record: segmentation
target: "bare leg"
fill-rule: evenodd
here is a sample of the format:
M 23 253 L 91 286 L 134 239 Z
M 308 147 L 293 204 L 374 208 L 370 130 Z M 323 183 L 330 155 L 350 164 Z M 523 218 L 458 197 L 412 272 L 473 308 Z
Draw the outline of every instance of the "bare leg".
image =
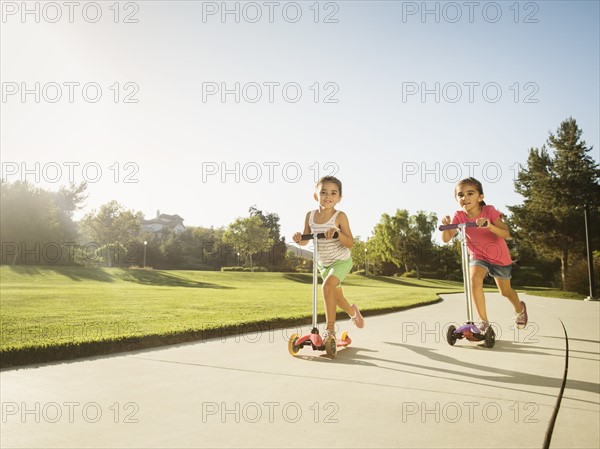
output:
M 506 297 L 510 301 L 513 306 L 516 313 L 520 313 L 524 311 L 517 293 L 511 286 L 510 279 L 503 279 L 495 278 L 495 281 L 502 296 Z
M 339 287 L 335 289 L 335 294 L 337 306 L 338 306 L 342 309 L 351 317 L 353 317 L 355 313 L 346 299 L 343 294 L 342 287 Z
M 322 288 L 324 299 L 326 322 L 326 330 L 334 330 L 335 328 L 336 310 L 337 306 L 336 295 L 337 286 L 340 282 L 338 278 L 333 275 L 330 275 L 324 280 Z
M 470 267 L 471 286 L 472 294 L 476 309 L 479 316 L 482 321 L 488 321 L 485 298 L 483 290 L 483 281 L 487 273 L 486 269 L 480 266 L 475 265 Z

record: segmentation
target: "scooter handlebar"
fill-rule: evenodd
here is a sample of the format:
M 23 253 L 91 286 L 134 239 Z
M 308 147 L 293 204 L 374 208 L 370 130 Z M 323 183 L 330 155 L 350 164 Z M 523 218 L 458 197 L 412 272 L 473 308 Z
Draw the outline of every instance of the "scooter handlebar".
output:
M 464 223 L 459 223 L 439 226 L 439 231 L 443 231 L 457 229 L 461 227 L 478 227 L 477 223 L 475 222 L 468 222 Z
M 314 237 L 314 235 L 312 234 L 302 234 L 301 239 L 302 240 L 312 240 Z M 323 239 L 325 238 L 325 234 L 323 233 L 318 233 L 317 236 L 318 239 Z M 333 234 L 333 238 L 337 238 L 339 235 L 338 231 Z

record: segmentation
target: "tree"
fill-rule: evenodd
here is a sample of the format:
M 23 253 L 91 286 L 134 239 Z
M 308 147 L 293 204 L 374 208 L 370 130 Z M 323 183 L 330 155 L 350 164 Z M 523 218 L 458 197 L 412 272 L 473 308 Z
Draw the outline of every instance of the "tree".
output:
M 524 197 L 523 204 L 509 207 L 513 215 L 511 221 L 516 227 L 517 236 L 539 250 L 542 254 L 560 258 L 561 264 L 561 278 L 564 285 L 568 273 L 570 252 L 582 250 L 584 241 L 583 214 L 579 208 L 586 204 L 597 211 L 600 194 L 600 168 L 588 154 L 592 149 L 581 139 L 582 131 L 572 117 L 561 123 L 555 134 L 550 133 L 546 143 L 553 151 L 553 157 L 543 145 L 541 149 L 530 148 L 526 166 L 520 171 L 515 182 L 516 191 Z M 594 228 L 598 226 L 597 213 Z
M 369 252 L 372 246 L 375 257 L 380 256 L 383 262 L 391 262 L 398 268 L 403 266 L 406 272 L 412 267 L 416 268 L 418 278 L 420 276 L 419 269 L 428 259 L 433 252 L 434 245 L 432 240 L 432 236 L 437 222 L 437 216 L 432 213 L 428 214 L 420 210 L 416 215 L 410 216 L 407 210 L 397 210 L 393 217 L 386 213 L 382 214 L 380 221 L 375 227 L 373 237 L 370 242 Z
M 0 223 L 2 246 L 2 263 L 9 262 L 16 265 L 18 258 L 24 264 L 72 263 L 72 248 L 77 237 L 77 230 L 72 218 L 74 211 L 81 207 L 81 203 L 85 200 L 86 184 L 72 184 L 68 187 L 62 187 L 58 192 L 54 192 L 35 187 L 27 182 L 18 181 L 14 183 L 0 182 Z
M 273 242 L 272 247 L 268 248 L 269 252 L 268 263 L 277 268 L 284 268 L 288 265 L 286 261 L 287 249 L 285 238 L 280 235 L 280 217 L 275 213 L 263 212 L 254 205 L 249 208 L 250 216 L 258 216 L 261 220 L 263 224 L 269 231 L 269 236 Z
M 127 247 L 130 243 L 134 241 L 139 230 L 142 217 L 141 212 L 135 212 L 131 210 L 127 210 L 115 200 L 113 200 L 101 206 L 98 212 L 94 210 L 83 217 L 81 224 L 83 230 L 92 241 L 102 249 L 106 249 L 106 257 L 107 265 L 111 267 L 111 246 L 116 247 L 122 246 Z
M 208 267 L 215 269 L 220 269 L 222 266 L 227 264 L 228 255 L 232 256 L 233 250 L 229 251 L 224 247 L 223 238 L 224 228 L 206 228 L 198 227 L 193 230 L 194 238 L 198 245 L 198 251 L 197 253 L 200 258 L 202 265 Z
M 427 264 L 432 259 L 434 252 L 434 244 L 432 236 L 436 229 L 437 217 L 436 213 L 427 213 L 423 211 L 418 211 L 416 215 L 410 217 L 410 238 L 408 244 L 409 251 L 408 260 L 414 265 L 417 272 L 417 278 L 420 278 L 420 267 Z
M 279 223 L 280 219 L 277 213 L 271 213 L 267 212 L 266 214 L 261 210 L 260 210 L 254 205 L 249 208 L 250 216 L 258 216 L 263 224 L 269 231 L 269 237 L 275 242 L 279 241 L 281 237 L 280 234 L 280 225 Z
M 256 215 L 252 215 L 249 217 L 236 219 L 233 223 L 229 225 L 223 236 L 223 242 L 232 245 L 237 252 L 238 250 L 244 258 L 249 258 L 251 268 L 253 263 L 252 256 L 270 249 L 274 242 L 270 234 L 270 230 L 264 226 L 260 217 Z
M 404 210 L 403 211 L 397 210 L 395 215 L 391 216 L 386 213 L 382 214 L 380 221 L 375 227 L 371 241 L 375 254 L 379 255 L 384 262 L 391 262 L 398 268 L 403 264 L 402 253 L 401 249 L 403 236 L 403 229 L 407 228 L 408 216 L 408 211 Z
M 63 186 L 56 192 L 51 192 L 51 196 L 54 203 L 57 207 L 56 221 L 61 234 L 61 238 L 65 241 L 71 240 L 78 235 L 77 225 L 73 222 L 73 216 L 74 212 L 82 208 L 87 196 L 86 192 L 87 184 L 83 182 L 79 184 L 71 183 L 68 188 Z
M 354 270 L 360 270 L 365 269 L 365 265 L 367 253 L 366 251 L 367 247 L 367 242 L 362 241 L 358 235 L 354 239 L 354 244 L 351 250 L 351 254 L 353 265 Z
M 454 239 L 451 244 L 446 244 L 435 247 L 436 261 L 436 269 L 444 274 L 445 279 L 450 279 L 453 272 L 460 272 L 461 268 L 461 252 L 458 240 Z
M 162 258 L 162 264 L 163 262 L 167 268 L 184 268 L 181 266 L 185 260 L 184 254 L 185 250 L 185 242 L 183 236 L 173 233 L 166 239 L 160 241 L 160 250 Z

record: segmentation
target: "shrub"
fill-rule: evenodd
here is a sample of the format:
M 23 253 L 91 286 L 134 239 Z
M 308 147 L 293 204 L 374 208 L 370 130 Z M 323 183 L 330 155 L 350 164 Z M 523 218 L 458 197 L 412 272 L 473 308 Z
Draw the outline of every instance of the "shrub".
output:
M 542 270 L 536 266 L 521 266 L 517 267 L 513 266 L 511 282 L 514 285 L 529 286 L 552 287 L 553 285 L 551 278 L 544 274 Z
M 226 272 L 224 271 L 243 272 L 268 272 L 269 270 L 265 267 L 255 267 L 249 268 L 251 267 L 232 266 L 228 266 L 226 267 L 221 267 L 221 271 Z
M 127 267 L 128 269 L 137 270 L 154 270 L 154 268 L 150 266 L 143 266 L 141 267 L 137 265 L 132 265 Z
M 221 271 L 224 272 L 228 271 L 241 272 L 245 271 L 244 267 L 238 266 L 223 266 L 222 268 L 221 266 Z
M 268 272 L 269 270 L 265 267 L 254 267 L 250 268 L 244 268 L 244 270 L 242 271 L 249 272 Z
M 564 290 L 569 291 L 576 292 L 586 296 L 589 295 L 589 281 L 587 259 L 585 258 L 578 258 L 573 260 L 569 267 L 565 281 Z M 599 292 L 600 262 L 600 252 L 595 252 L 593 257 L 595 284 L 596 292 Z

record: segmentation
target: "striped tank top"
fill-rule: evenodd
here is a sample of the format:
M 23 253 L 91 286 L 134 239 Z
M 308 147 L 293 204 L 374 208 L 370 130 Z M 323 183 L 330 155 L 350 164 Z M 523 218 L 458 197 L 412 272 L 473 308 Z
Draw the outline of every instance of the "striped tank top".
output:
M 338 238 L 326 240 L 322 239 L 317 240 L 318 260 L 319 264 L 326 267 L 339 260 L 345 260 L 351 258 L 351 251 L 340 242 Z M 320 233 L 324 232 L 328 229 L 333 228 L 339 230 L 335 224 L 337 216 L 340 212 L 339 210 L 325 223 L 314 223 L 314 215 L 317 210 L 313 210 L 310 215 L 309 220 L 309 225 L 312 233 Z

